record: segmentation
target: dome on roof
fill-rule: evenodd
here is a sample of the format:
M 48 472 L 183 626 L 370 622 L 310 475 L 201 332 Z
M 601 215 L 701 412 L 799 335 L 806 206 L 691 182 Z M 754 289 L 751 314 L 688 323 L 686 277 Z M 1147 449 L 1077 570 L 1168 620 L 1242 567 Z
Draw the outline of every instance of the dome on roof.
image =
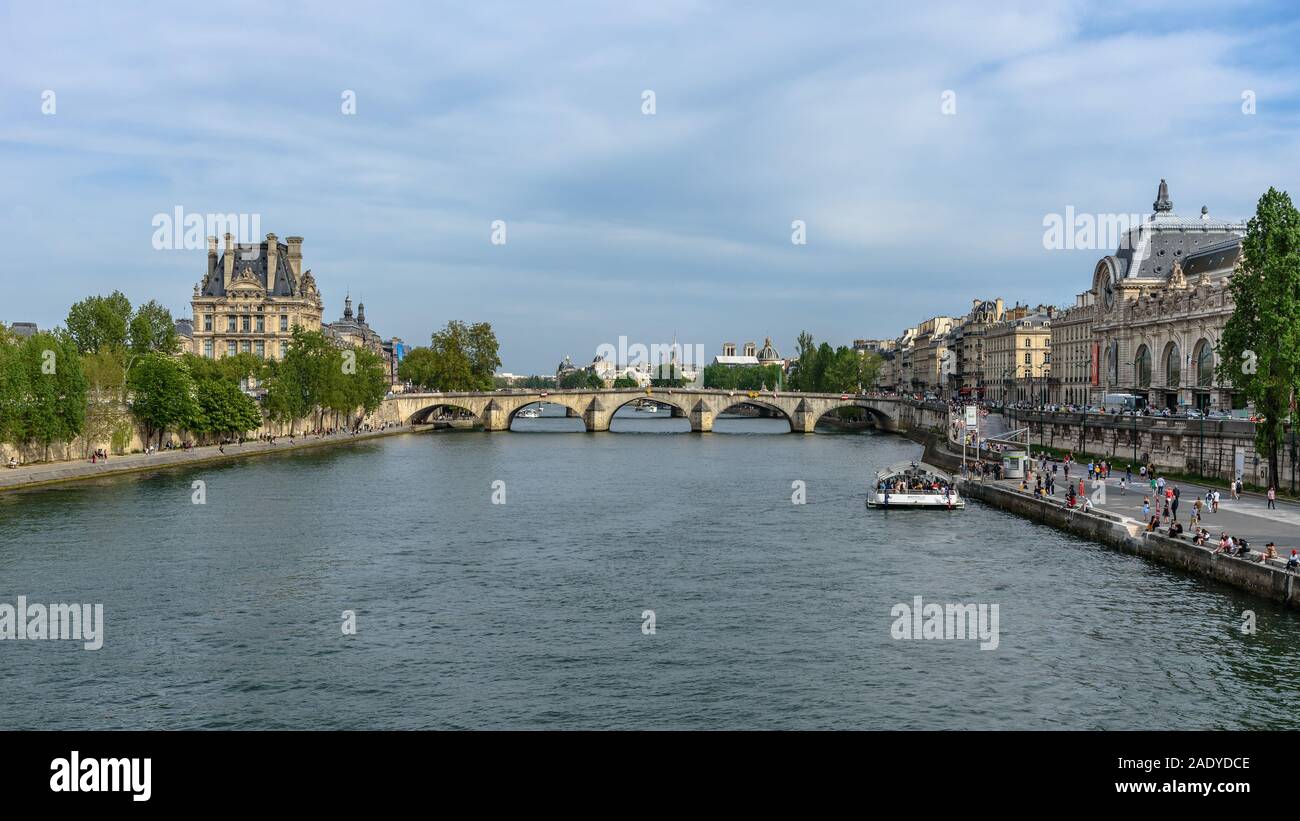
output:
M 781 357 L 771 343 L 770 337 L 766 337 L 764 346 L 757 354 L 757 358 L 760 363 L 779 361 Z

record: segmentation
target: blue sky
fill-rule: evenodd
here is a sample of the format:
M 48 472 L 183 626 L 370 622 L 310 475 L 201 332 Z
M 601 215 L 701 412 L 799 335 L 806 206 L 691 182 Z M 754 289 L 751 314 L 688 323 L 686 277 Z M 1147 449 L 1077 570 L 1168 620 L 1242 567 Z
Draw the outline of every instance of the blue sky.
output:
M 1223 2 L 927 4 L 589 3 L 122 5 L 4 3 L 0 15 L 0 320 L 58 324 L 76 298 L 120 288 L 135 302 L 155 298 L 183 316 L 206 252 L 152 248 L 155 213 L 259 213 L 263 232 L 304 236 L 304 259 L 325 295 L 327 320 L 340 315 L 345 291 L 364 298 L 372 326 L 420 345 L 449 319 L 493 322 L 506 371 L 547 372 L 565 355 L 588 361 L 601 343 L 682 341 L 716 353 L 723 341 L 772 340 L 785 353 L 802 328 L 834 344 L 895 334 L 933 314 L 961 314 L 975 297 L 1065 304 L 1088 285 L 1099 250 L 1044 250 L 1045 214 L 1148 212 L 1163 176 L 1178 213 L 1244 218 L 1270 184 L 1300 194 L 1300 15 L 1286 5 Z M 507 222 L 507 244 L 490 243 L 492 220 Z M 796 218 L 807 223 L 807 245 L 789 242 Z M 642 91 L 655 91 L 656 114 L 642 114 Z M 356 115 L 341 113 L 343 91 L 356 93 Z M 55 91 L 56 113 L 41 113 L 43 91 Z M 944 91 L 955 92 L 956 114 L 941 111 Z M 1257 112 L 1244 115 L 1242 93 L 1253 91 Z

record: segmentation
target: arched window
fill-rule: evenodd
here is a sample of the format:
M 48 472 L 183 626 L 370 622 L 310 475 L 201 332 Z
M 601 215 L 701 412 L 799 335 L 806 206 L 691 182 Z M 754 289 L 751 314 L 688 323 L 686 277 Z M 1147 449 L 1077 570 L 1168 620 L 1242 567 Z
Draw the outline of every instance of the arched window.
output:
M 1208 341 L 1203 339 L 1197 343 L 1195 356 L 1196 370 L 1196 383 L 1198 387 L 1207 388 L 1211 387 L 1213 382 L 1213 351 Z
M 1150 350 L 1144 345 L 1139 348 L 1135 361 L 1135 375 L 1138 388 L 1149 388 L 1151 380 L 1151 370 L 1152 366 Z
M 1166 387 L 1175 388 L 1179 386 L 1181 379 L 1181 358 L 1179 348 L 1177 344 L 1171 343 L 1168 347 L 1166 355 L 1165 367 Z

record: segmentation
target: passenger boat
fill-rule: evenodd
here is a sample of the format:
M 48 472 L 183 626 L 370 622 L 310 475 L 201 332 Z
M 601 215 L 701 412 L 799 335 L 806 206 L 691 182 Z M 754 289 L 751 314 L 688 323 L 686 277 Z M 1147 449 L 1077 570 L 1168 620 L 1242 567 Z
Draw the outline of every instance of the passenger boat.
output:
M 515 415 L 520 418 L 538 418 L 542 416 L 542 409 L 540 405 L 534 405 L 523 408 Z
M 933 508 L 954 510 L 965 508 L 965 500 L 960 497 L 951 476 L 932 466 L 922 462 L 899 462 L 878 473 L 875 484 L 869 491 L 866 503 L 868 507 L 895 508 Z
M 648 413 L 657 413 L 659 410 L 658 404 L 643 400 L 635 409 L 636 411 Z

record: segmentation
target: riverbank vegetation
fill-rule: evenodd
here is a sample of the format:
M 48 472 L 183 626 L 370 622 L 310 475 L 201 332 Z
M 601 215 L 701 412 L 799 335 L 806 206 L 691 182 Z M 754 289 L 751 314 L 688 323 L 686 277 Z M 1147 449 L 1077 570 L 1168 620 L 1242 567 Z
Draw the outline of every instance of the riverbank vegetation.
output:
M 494 389 L 494 373 L 501 363 L 498 342 L 490 323 L 482 322 L 470 324 L 453 319 L 442 330 L 432 333 L 430 346 L 413 348 L 407 352 L 398 370 L 398 377 L 422 389 L 448 392 L 471 391 L 490 391 Z
M 108 296 L 91 296 L 72 305 L 63 328 L 20 338 L 0 325 L 0 441 L 21 448 L 40 447 L 46 460 L 52 443 L 70 443 L 81 436 L 83 453 L 106 441 L 113 452 L 125 452 L 137 427 L 145 442 L 161 446 L 169 432 L 201 438 L 232 439 L 260 428 L 265 418 L 287 422 L 312 417 L 320 428 L 329 413 L 335 426 L 358 411 L 375 411 L 389 389 L 383 362 L 377 354 L 365 349 L 339 349 L 319 331 L 294 330 L 284 361 L 263 360 L 248 352 L 216 360 L 180 353 L 181 345 L 170 311 L 153 300 L 133 309 L 128 298 L 117 290 Z
M 826 342 L 817 345 L 812 335 L 804 330 L 797 339 L 797 359 L 790 371 L 788 389 L 797 391 L 831 393 L 859 393 L 874 384 L 882 360 L 875 353 L 855 350 L 845 345 L 834 349 Z

